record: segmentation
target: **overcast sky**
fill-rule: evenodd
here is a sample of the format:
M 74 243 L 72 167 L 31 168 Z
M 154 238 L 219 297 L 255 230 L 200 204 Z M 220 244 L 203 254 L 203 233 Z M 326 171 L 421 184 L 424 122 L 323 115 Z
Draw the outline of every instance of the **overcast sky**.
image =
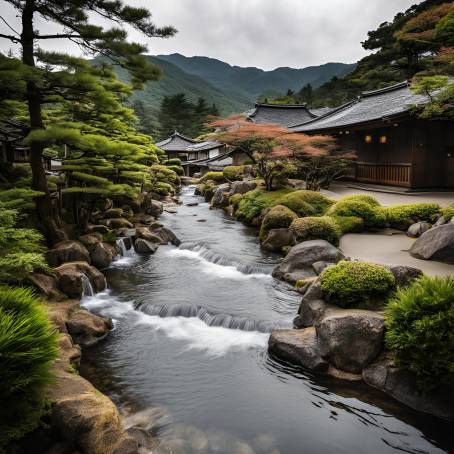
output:
M 137 33 L 131 32 L 131 38 L 146 43 L 151 54 L 181 53 L 188 56 L 201 55 L 217 58 L 234 65 L 245 66 L 255 66 L 265 69 L 272 69 L 280 66 L 301 67 L 321 64 L 332 61 L 349 63 L 355 62 L 366 54 L 360 44 L 367 35 L 367 31 L 374 29 L 381 23 L 392 19 L 396 13 L 420 1 L 414 0 L 223 0 L 125 0 L 127 4 L 151 8 L 155 22 L 159 25 L 172 24 L 179 30 L 175 37 L 164 40 L 157 39 L 147 40 Z M 9 6 L 0 0 L 0 14 L 17 27 L 18 22 Z M 46 46 L 69 51 L 68 43 L 48 42 Z M 0 38 L 0 48 L 5 51 L 11 47 L 10 43 Z M 41 33 L 56 29 L 52 27 L 46 29 L 40 24 Z M 0 32 L 8 32 L 3 22 L 0 26 Z

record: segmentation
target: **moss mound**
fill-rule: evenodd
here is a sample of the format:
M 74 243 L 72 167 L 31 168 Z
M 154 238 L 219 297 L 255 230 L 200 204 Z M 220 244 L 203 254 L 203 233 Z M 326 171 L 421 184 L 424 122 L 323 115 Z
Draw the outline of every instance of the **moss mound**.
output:
M 288 228 L 292 223 L 296 219 L 298 219 L 298 217 L 293 211 L 286 207 L 282 205 L 277 205 L 269 209 L 263 220 L 260 231 L 260 240 L 264 241 L 269 231 L 273 229 L 284 228 Z
M 381 265 L 362 262 L 356 262 L 342 261 L 337 264 L 324 270 L 321 274 L 321 288 L 324 295 L 328 301 L 339 306 L 344 308 L 357 307 L 371 307 L 378 305 L 386 299 L 395 287 L 395 277 L 387 268 Z
M 379 207 L 380 203 L 372 196 L 365 194 L 358 194 L 356 195 L 352 195 L 343 197 L 342 200 L 345 201 L 357 201 L 366 203 L 372 207 Z
M 381 207 L 371 205 L 370 201 L 366 201 L 354 198 L 359 196 L 349 196 L 339 201 L 329 209 L 327 214 L 331 216 L 352 217 L 358 217 L 363 219 L 365 228 L 383 228 L 386 224 L 386 217 Z
M 41 417 L 45 411 L 45 404 L 43 396 L 43 388 L 51 381 L 50 365 L 57 356 L 58 349 L 57 345 L 58 337 L 48 320 L 45 310 L 30 290 L 19 288 L 0 287 L 0 368 L 1 372 L 0 389 L 1 408 L 0 413 L 0 451 L 11 442 L 19 438 L 39 425 Z
M 311 217 L 299 218 L 293 221 L 290 227 L 295 239 L 299 243 L 305 241 L 321 239 L 325 240 L 336 246 L 338 245 L 341 232 L 337 224 L 333 218 L 325 216 L 323 217 Z
M 286 206 L 295 212 L 301 217 L 315 215 L 323 215 L 334 202 L 320 193 L 318 192 L 306 190 L 296 190 L 282 197 L 279 203 Z
M 454 278 L 450 277 L 442 278 L 433 278 L 424 276 L 405 289 L 399 289 L 395 297 L 390 301 L 385 310 L 386 338 L 386 344 L 395 354 L 398 363 L 414 372 L 417 378 L 417 384 L 421 391 L 428 391 L 444 383 L 452 384 L 454 379 Z
M 200 180 L 202 182 L 210 181 L 210 180 L 215 182 L 220 183 L 224 182 L 225 180 L 223 172 L 206 172 L 208 173 L 204 174 Z
M 398 205 L 382 208 L 387 221 L 392 227 L 399 229 L 406 230 L 411 225 L 416 222 L 422 221 L 433 222 L 436 214 L 441 213 L 441 208 L 438 204 L 432 203 L 421 203 L 417 204 Z
M 364 229 L 364 222 L 362 218 L 356 217 L 332 216 L 331 218 L 337 225 L 342 235 L 348 233 L 361 233 Z
M 223 171 L 224 178 L 230 181 L 235 181 L 242 180 L 244 176 L 244 166 L 226 166 Z
M 445 207 L 442 211 L 442 214 L 447 222 L 451 220 L 454 216 L 454 203 L 452 204 L 446 208 Z

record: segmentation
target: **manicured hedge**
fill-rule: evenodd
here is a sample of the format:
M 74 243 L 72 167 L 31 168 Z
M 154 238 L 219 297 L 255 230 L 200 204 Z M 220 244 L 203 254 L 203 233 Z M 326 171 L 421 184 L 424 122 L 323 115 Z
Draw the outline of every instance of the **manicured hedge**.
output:
M 372 307 L 380 304 L 385 301 L 395 287 L 395 277 L 387 268 L 381 265 L 363 262 L 346 261 L 342 261 L 334 266 L 329 267 L 322 272 L 321 277 L 321 289 L 326 299 L 330 302 L 343 308 L 356 307 Z
M 260 237 L 261 241 L 264 241 L 269 231 L 273 229 L 284 228 L 288 228 L 292 223 L 296 219 L 298 219 L 298 217 L 293 211 L 286 207 L 282 205 L 277 205 L 269 209 L 263 220 L 260 231 Z
M 434 278 L 424 276 L 405 289 L 400 289 L 385 309 L 386 339 L 386 345 L 395 355 L 398 363 L 414 372 L 417 378 L 417 383 L 421 391 L 428 391 L 444 383 L 452 384 L 454 380 L 454 277 Z
M 386 217 L 382 210 L 383 208 L 374 206 L 368 201 L 347 197 L 337 202 L 334 206 L 329 209 L 327 214 L 331 216 L 356 217 L 362 218 L 364 221 L 365 228 L 383 228 L 386 224 Z
M 325 216 L 323 217 L 311 217 L 299 218 L 293 221 L 290 227 L 295 239 L 299 243 L 305 241 L 321 239 L 325 240 L 337 246 L 339 244 L 340 230 L 333 218 Z
M 437 214 L 442 211 L 440 206 L 435 203 L 418 203 L 420 204 L 396 205 L 383 208 L 386 220 L 391 226 L 400 229 L 405 230 L 414 223 L 421 221 L 434 222 L 436 213 Z
M 181 176 L 184 175 L 184 171 L 183 167 L 176 165 L 168 165 L 167 167 L 175 172 L 176 174 Z
M 51 378 L 50 365 L 57 358 L 58 349 L 57 345 L 58 336 L 48 320 L 45 310 L 30 290 L 19 288 L 0 287 L 0 402 L 0 451 L 11 442 L 19 438 L 39 425 L 41 417 L 45 411 L 45 404 L 43 390 Z

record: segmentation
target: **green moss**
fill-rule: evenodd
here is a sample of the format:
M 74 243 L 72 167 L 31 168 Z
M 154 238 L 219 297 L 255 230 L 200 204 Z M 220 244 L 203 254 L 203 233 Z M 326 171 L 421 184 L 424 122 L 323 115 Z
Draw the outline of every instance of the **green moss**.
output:
M 381 265 L 362 262 L 356 262 L 342 261 L 334 266 L 329 267 L 324 270 L 320 276 L 321 282 L 321 288 L 324 296 L 330 302 L 344 308 L 355 307 L 369 307 L 380 304 L 388 297 L 395 287 L 395 279 L 393 274 L 385 267 Z
M 169 166 L 177 166 L 181 167 L 182 163 L 182 161 L 178 158 L 170 158 L 172 159 L 165 160 L 163 163 L 164 165 Z
M 286 207 L 282 205 L 277 205 L 269 209 L 263 220 L 260 231 L 260 240 L 264 241 L 269 231 L 273 229 L 282 228 L 288 228 L 292 223 L 298 217 L 293 211 Z
M 103 241 L 109 244 L 111 244 L 115 245 L 116 243 L 116 236 L 114 232 L 112 231 L 110 231 L 103 235 Z
M 454 216 L 454 203 L 443 209 L 442 210 L 442 214 L 447 222 L 449 222 Z
M 416 222 L 422 221 L 433 222 L 437 213 L 441 213 L 441 207 L 435 203 L 418 203 L 420 204 L 397 205 L 383 208 L 383 212 L 388 223 L 395 228 L 405 230 L 411 225 Z
M 339 228 L 335 221 L 330 217 L 325 216 L 323 217 L 311 217 L 299 218 L 293 221 L 290 228 L 294 235 L 295 239 L 298 243 L 305 241 L 316 240 L 320 239 L 325 240 L 335 245 L 339 244 L 340 232 Z
M 361 233 L 364 229 L 364 222 L 362 218 L 356 217 L 332 216 L 333 221 L 336 223 L 339 229 L 342 234 L 351 233 Z
M 424 276 L 406 288 L 398 290 L 397 294 L 388 304 L 385 310 L 386 340 L 387 347 L 394 352 L 397 362 L 416 374 L 418 386 L 422 392 L 428 391 L 444 383 L 452 384 L 454 379 L 454 281 L 453 277 L 435 278 Z
M 367 228 L 383 228 L 386 224 L 386 217 L 381 207 L 371 205 L 369 201 L 357 200 L 349 196 L 347 198 L 343 198 L 330 208 L 327 213 L 330 216 L 353 217 L 358 217 L 364 220 L 364 226 Z
M 342 200 L 345 201 L 358 201 L 366 203 L 372 207 L 379 207 L 380 203 L 372 196 L 365 194 L 355 194 L 357 195 L 352 195 L 343 197 Z
M 296 190 L 286 195 L 280 200 L 280 204 L 284 205 L 296 212 L 300 217 L 316 215 L 323 215 L 334 202 L 320 193 L 318 192 L 306 190 Z
M 56 359 L 58 351 L 58 335 L 50 323 L 43 307 L 30 289 L 0 287 L 0 368 L 1 372 L 0 389 L 1 402 L 0 415 L 0 452 L 12 441 L 19 438 L 37 427 L 40 423 L 40 418 L 46 410 L 43 390 L 52 378 L 50 367 L 52 362 Z
M 240 202 L 243 197 L 243 194 L 235 194 L 231 196 L 230 196 L 229 200 L 229 204 L 235 206 L 233 207 L 237 208 Z
M 183 167 L 176 165 L 168 165 L 167 167 L 175 172 L 176 174 L 181 176 L 184 175 L 184 171 Z
M 224 175 L 223 172 L 206 172 L 208 173 L 204 174 L 200 180 L 202 182 L 209 181 L 209 180 L 220 183 L 225 181 Z
M 226 166 L 223 171 L 224 178 L 230 181 L 242 180 L 244 176 L 244 166 Z
M 251 224 L 254 218 L 259 217 L 264 209 L 280 204 L 279 202 L 282 197 L 293 191 L 290 189 L 285 189 L 274 191 L 265 191 L 261 189 L 255 189 L 244 194 L 240 202 L 236 213 L 236 217 L 247 224 Z

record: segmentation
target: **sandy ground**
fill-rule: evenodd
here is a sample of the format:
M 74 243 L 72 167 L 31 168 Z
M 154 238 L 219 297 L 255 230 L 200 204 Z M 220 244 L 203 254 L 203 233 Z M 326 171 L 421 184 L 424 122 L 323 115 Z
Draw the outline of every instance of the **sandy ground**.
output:
M 348 184 L 341 183 L 331 184 L 330 190 L 321 191 L 327 196 L 335 199 L 339 199 L 347 195 L 360 194 L 366 194 L 374 196 L 381 204 L 387 206 L 387 205 L 434 202 L 439 204 L 442 206 L 447 206 L 454 202 L 454 192 L 437 192 L 409 193 L 401 194 L 381 192 L 370 190 L 359 189 L 348 187 Z
M 418 268 L 428 275 L 437 276 L 445 276 L 450 275 L 454 276 L 454 265 L 450 265 L 438 262 L 421 260 L 412 257 L 407 251 L 415 240 L 408 237 L 404 234 L 399 234 L 389 235 L 364 233 L 366 234 L 347 234 L 342 237 L 340 244 L 340 248 L 346 256 L 356 259 L 385 264 L 392 264 L 413 266 Z

